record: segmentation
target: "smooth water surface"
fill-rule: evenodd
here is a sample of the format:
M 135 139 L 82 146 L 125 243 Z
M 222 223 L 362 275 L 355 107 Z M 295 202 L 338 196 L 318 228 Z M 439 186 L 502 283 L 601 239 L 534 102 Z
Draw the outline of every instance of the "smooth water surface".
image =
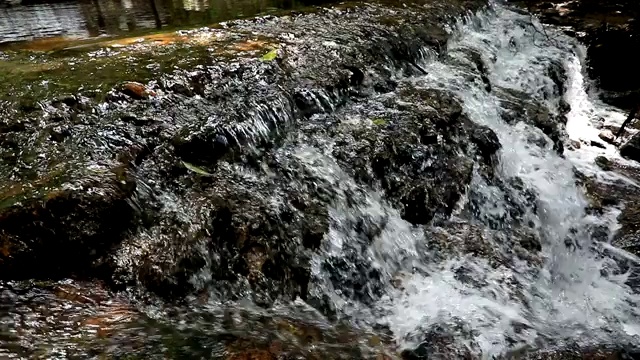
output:
M 209 25 L 238 18 L 248 17 L 280 10 L 294 9 L 331 2 L 320 0 L 148 0 L 93 0 L 37 2 L 5 0 L 0 2 L 0 43 L 59 37 L 84 38 L 102 35 L 120 35 L 130 33 L 138 33 L 151 30 L 179 28 Z

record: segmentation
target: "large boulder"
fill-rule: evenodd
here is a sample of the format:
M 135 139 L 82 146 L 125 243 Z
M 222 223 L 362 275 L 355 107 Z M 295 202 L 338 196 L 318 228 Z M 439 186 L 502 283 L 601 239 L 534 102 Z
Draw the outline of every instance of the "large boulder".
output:
M 462 114 L 462 109 L 456 99 L 446 92 L 403 85 L 397 96 L 386 97 L 382 103 L 373 103 L 361 108 L 362 112 L 357 115 L 363 120 L 361 126 L 345 126 L 346 118 L 354 114 L 337 114 L 338 119 L 331 121 L 335 124 L 342 124 L 340 128 L 342 132 L 337 134 L 333 153 L 346 169 L 350 169 L 356 178 L 376 187 L 379 183 L 387 198 L 401 210 L 404 219 L 414 224 L 427 224 L 437 215 L 448 218 L 472 178 L 473 159 L 477 157 L 481 162 L 490 163 L 493 155 L 501 146 L 492 130 L 474 124 Z
M 136 214 L 129 202 L 137 186 L 130 170 L 124 165 L 103 166 L 83 164 L 62 164 L 51 169 L 27 184 L 13 182 L 5 185 L 0 192 L 2 199 L 0 210 L 0 278 L 7 279 L 42 277 L 47 278 L 74 275 L 85 277 L 95 276 L 97 272 L 93 262 L 100 254 L 105 252 L 135 225 Z M 68 168 L 64 165 L 86 167 L 80 169 Z
M 179 196 L 165 194 L 147 201 L 158 202 L 158 208 L 148 226 L 124 240 L 104 261 L 116 272 L 115 283 L 120 286 L 143 285 L 148 289 L 167 298 L 178 298 L 187 294 L 215 294 L 225 299 L 235 299 L 250 293 L 255 302 L 267 306 L 277 299 L 306 298 L 309 275 L 310 252 L 318 247 L 328 229 L 327 208 L 285 181 L 272 182 L 266 175 L 246 176 L 254 170 L 221 164 L 215 173 L 204 179 L 194 181 L 191 189 Z

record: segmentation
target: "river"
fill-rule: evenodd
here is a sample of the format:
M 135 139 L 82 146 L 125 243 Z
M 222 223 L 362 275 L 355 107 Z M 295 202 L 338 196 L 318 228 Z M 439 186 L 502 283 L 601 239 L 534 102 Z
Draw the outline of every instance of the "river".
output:
M 66 280 L 55 286 L 63 322 L 50 332 L 28 323 L 48 322 L 42 303 L 53 294 L 14 283 L 5 284 L 2 303 L 19 304 L 0 320 L 6 330 L 0 354 L 73 358 L 74 340 L 89 335 L 73 330 L 87 312 L 96 326 L 113 322 L 105 332 L 101 350 L 122 359 L 132 347 L 144 358 L 199 358 L 276 359 L 280 352 L 292 358 L 377 358 L 430 359 L 561 358 L 565 349 L 614 349 L 633 352 L 640 344 L 639 285 L 632 276 L 640 261 L 637 256 L 609 244 L 621 227 L 618 218 L 625 204 L 606 205 L 595 211 L 581 179 L 586 176 L 604 183 L 617 182 L 635 190 L 636 180 L 598 168 L 593 159 L 602 155 L 635 170 L 638 164 L 620 157 L 614 144 L 588 145 L 598 140 L 599 124 L 620 124 L 626 117 L 622 111 L 603 103 L 586 90 L 585 47 L 559 29 L 543 25 L 528 13 L 494 2 L 488 8 L 450 20 L 443 52 L 422 48 L 411 73 L 396 75 L 394 90 L 352 96 L 348 102 L 339 100 L 338 90 L 308 93 L 308 106 L 324 109 L 300 120 L 289 112 L 288 92 L 273 97 L 273 87 L 252 89 L 271 102 L 271 108 L 255 105 L 250 94 L 245 101 L 251 123 L 217 117 L 221 107 L 204 107 L 197 97 L 179 114 L 198 109 L 206 113 L 203 127 L 220 129 L 213 145 L 233 143 L 246 150 L 237 159 L 220 161 L 216 167 L 188 166 L 202 175 L 221 174 L 211 191 L 233 197 L 230 204 L 209 214 L 190 190 L 160 189 L 165 222 L 142 229 L 139 235 L 113 253 L 120 270 L 145 266 L 146 244 L 159 244 L 161 261 L 144 271 L 172 272 L 176 254 L 163 229 L 176 228 L 185 238 L 196 271 L 171 275 L 172 286 L 182 278 L 198 291 L 176 303 L 146 297 L 144 286 L 128 286 L 126 291 L 99 295 L 103 301 L 83 300 L 67 306 L 59 288 L 77 288 L 84 295 L 83 283 Z M 309 279 L 301 289 L 287 288 L 289 279 L 300 275 L 297 262 L 308 253 L 279 258 L 285 265 L 267 260 L 268 239 L 250 243 L 263 232 L 274 238 L 313 240 L 279 224 L 316 221 L 317 204 L 327 209 L 327 228 L 309 254 Z M 232 237 L 243 237 L 250 261 L 234 265 Z M 50 34 L 87 36 L 83 21 L 71 21 Z M 266 148 L 260 145 L 273 129 L 287 134 Z M 193 228 L 210 215 L 213 225 L 206 237 Z M 236 282 L 221 272 L 225 265 L 249 279 Z M 414 201 L 441 201 L 431 215 Z M 28 38 L 41 31 L 33 27 L 13 34 L 13 39 Z M 279 290 L 296 292 L 296 299 L 271 299 Z M 74 11 L 69 3 L 49 6 L 47 11 Z M 225 223 L 251 224 L 241 234 Z M 97 358 L 101 354 L 81 351 L 78 358 Z M 300 214 L 289 211 L 289 203 L 299 204 Z M 0 36 L 9 28 L 6 21 L 0 24 Z M 263 75 L 243 74 L 248 82 Z M 249 354 L 255 343 L 268 344 Z M 324 40 L 328 49 L 343 46 Z M 138 177 L 148 174 L 142 164 Z M 119 328 L 121 319 L 132 323 Z M 210 249 L 212 241 L 223 250 Z M 25 344 L 25 338 L 42 345 Z
M 0 43 L 57 38 L 84 38 L 108 35 L 140 34 L 150 30 L 173 29 L 210 25 L 224 21 L 310 6 L 322 2 L 281 0 L 265 0 L 221 1 L 217 0 L 195 1 L 180 1 L 132 0 L 119 1 L 97 0 L 87 1 L 37 2 L 24 4 L 0 3 Z

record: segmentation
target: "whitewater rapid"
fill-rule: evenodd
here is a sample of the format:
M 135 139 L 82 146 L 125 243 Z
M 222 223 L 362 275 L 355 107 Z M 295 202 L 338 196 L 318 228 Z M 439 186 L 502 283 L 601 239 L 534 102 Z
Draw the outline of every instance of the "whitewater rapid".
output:
M 563 142 L 595 140 L 598 135 L 597 122 L 621 123 L 625 116 L 619 110 L 603 105 L 586 92 L 582 68 L 584 48 L 574 40 L 551 28 L 545 29 L 531 17 L 494 3 L 490 9 L 463 19 L 450 28 L 452 35 L 444 58 L 427 60 L 421 65 L 428 74 L 407 80 L 417 87 L 442 89 L 454 93 L 461 102 L 465 113 L 472 121 L 490 128 L 496 133 L 502 145 L 497 172 L 502 179 L 520 178 L 525 188 L 537 194 L 537 212 L 530 209 L 518 221 L 531 224 L 533 230 L 542 240 L 543 266 L 537 267 L 515 258 L 512 266 L 492 266 L 489 260 L 469 254 L 439 262 L 428 261 L 429 238 L 401 218 L 397 211 L 381 200 L 381 194 L 372 189 L 361 193 L 363 200 L 359 206 L 346 205 L 346 196 L 338 196 L 332 214 L 332 225 L 324 255 L 339 255 L 346 243 L 358 241 L 349 229 L 353 217 L 387 218 L 385 230 L 367 250 L 365 257 L 384 275 L 378 280 L 385 284 L 386 290 L 373 306 L 356 305 L 325 281 L 324 290 L 342 312 L 390 329 L 402 347 L 414 348 L 422 344 L 425 331 L 436 324 L 461 330 L 452 331 L 458 345 L 479 357 L 487 358 L 525 347 L 640 343 L 640 297 L 627 285 L 628 275 L 619 271 L 615 261 L 594 251 L 595 241 L 588 230 L 597 226 L 616 231 L 619 208 L 608 208 L 602 216 L 589 215 L 585 210 L 588 204 L 584 191 L 576 182 L 575 169 L 604 181 L 614 179 L 592 163 L 598 154 L 618 157 L 616 147 L 568 149 L 563 157 L 554 148 L 553 143 L 539 128 L 522 121 L 507 124 L 501 116 L 501 99 L 497 89 L 507 89 L 544 104 L 551 114 L 559 115 L 563 100 L 570 105 Z M 516 189 L 500 189 L 476 175 L 469 191 L 485 198 L 476 220 L 481 223 L 505 210 L 505 196 L 523 204 L 526 198 Z M 330 154 L 304 148 L 298 154 L 313 172 L 336 185 L 339 194 L 358 186 L 332 162 Z M 560 91 L 548 72 L 549 64 L 558 64 L 566 74 L 565 88 Z M 463 266 L 483 286 L 478 286 L 459 280 L 455 272 Z M 486 84 L 469 53 L 480 54 L 491 89 Z M 326 275 L 318 264 L 322 262 L 322 254 L 315 261 L 314 274 L 320 278 Z M 402 287 L 390 286 L 400 276 Z M 492 245 L 498 249 L 504 245 L 496 240 Z M 568 248 L 567 241 L 578 245 Z M 532 136 L 543 141 L 532 141 Z

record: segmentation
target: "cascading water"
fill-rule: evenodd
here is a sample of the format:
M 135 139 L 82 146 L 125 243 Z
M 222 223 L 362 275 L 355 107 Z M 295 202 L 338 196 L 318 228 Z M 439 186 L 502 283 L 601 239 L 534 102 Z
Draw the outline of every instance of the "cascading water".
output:
M 572 143 L 599 141 L 596 126 L 602 122 L 620 123 L 625 115 L 594 100 L 585 92 L 580 45 L 556 29 L 545 28 L 529 15 L 498 4 L 453 25 L 446 37 L 441 30 L 416 22 L 404 28 L 407 15 L 439 20 L 463 2 L 427 2 L 425 8 L 367 4 L 356 10 L 329 9 L 299 17 L 275 17 L 235 23 L 236 31 L 281 40 L 275 61 L 249 57 L 199 68 L 190 75 L 173 75 L 152 99 L 132 101 L 121 94 L 97 108 L 103 125 L 71 127 L 70 141 L 104 144 L 105 160 L 121 150 L 135 167 L 117 179 L 127 192 L 106 195 L 106 200 L 136 206 L 135 223 L 112 236 L 120 241 L 99 262 L 115 285 L 132 290 L 114 301 L 105 284 L 95 292 L 101 301 L 83 296 L 97 284 L 68 281 L 41 289 L 39 284 L 0 281 L 0 354 L 21 358 L 44 351 L 49 357 L 73 357 L 77 334 L 89 337 L 77 353 L 99 346 L 108 354 L 146 358 L 285 358 L 290 359 L 451 358 L 519 358 L 523 352 L 611 346 L 637 348 L 640 344 L 640 295 L 631 273 L 640 270 L 638 258 L 605 242 L 621 227 L 616 220 L 621 208 L 593 208 L 577 178 L 637 185 L 633 180 L 602 171 L 593 163 L 597 155 L 618 156 L 614 145 L 576 147 Z M 189 86 L 202 85 L 196 93 L 175 90 L 171 78 Z M 83 204 L 82 211 L 103 203 L 103 196 Z M 79 157 L 72 169 L 99 162 Z M 443 38 L 449 38 L 445 51 L 435 52 Z M 86 191 L 85 181 L 76 181 L 74 191 Z M 103 223 L 101 211 L 88 222 Z M 365 45 L 352 45 L 360 38 L 370 37 Z M 174 304 L 161 296 L 184 300 Z M 251 40 L 245 47 L 265 45 Z M 63 321 L 50 315 L 53 308 Z
M 585 107 L 598 108 L 599 104 L 575 93 L 584 94 L 579 64 L 580 45 L 553 29 L 545 30 L 529 17 L 496 4 L 491 9 L 455 26 L 445 58 L 422 64 L 428 75 L 406 80 L 416 87 L 443 89 L 457 94 L 469 119 L 495 131 L 502 145 L 496 177 L 504 179 L 520 178 L 523 189 L 501 189 L 489 184 L 480 175 L 474 178 L 469 193 L 483 198 L 485 202 L 474 211 L 473 221 L 487 226 L 496 213 L 505 208 L 505 195 L 528 210 L 518 219 L 542 240 L 543 266 L 539 267 L 522 261 L 514 261 L 513 266 L 490 266 L 488 259 L 470 255 L 435 262 L 430 254 L 430 238 L 400 218 L 399 213 L 383 202 L 378 192 L 352 191 L 358 187 L 340 171 L 327 155 L 303 149 L 297 154 L 316 176 L 335 185 L 337 194 L 325 252 L 315 260 L 314 275 L 322 280 L 317 292 L 325 292 L 341 312 L 364 322 L 387 326 L 404 347 L 419 347 L 431 327 L 455 328 L 456 345 L 478 356 L 491 357 L 525 346 L 535 347 L 574 344 L 585 346 L 600 344 L 637 344 L 640 325 L 639 298 L 627 283 L 627 276 L 616 271 L 616 262 L 598 254 L 588 229 L 598 225 L 615 230 L 615 208 L 600 218 L 586 213 L 587 201 L 574 176 L 573 156 L 565 157 L 558 154 L 553 143 L 540 129 L 522 122 L 510 125 L 501 116 L 501 90 L 511 90 L 544 104 L 552 114 L 559 114 L 563 92 L 547 72 L 549 64 L 560 64 L 568 74 L 568 88 L 565 97 L 572 109 L 568 116 L 571 130 L 589 125 L 587 121 L 580 122 Z M 371 297 L 365 304 L 354 303 L 342 288 L 336 288 L 323 264 L 337 257 L 353 259 L 356 251 L 361 253 L 358 261 L 331 267 L 332 272 L 341 271 L 345 277 L 364 277 L 360 284 Z M 369 243 L 353 230 L 357 221 L 376 224 L 382 228 Z M 480 285 L 460 280 L 456 271 L 463 266 Z M 536 211 L 526 204 L 525 189 L 537 195 Z M 480 54 L 485 68 L 480 70 L 469 54 Z M 448 232 L 434 225 L 434 231 Z M 496 240 L 491 246 L 501 248 Z M 609 110 L 618 120 L 620 115 Z M 510 222 L 501 227 L 511 228 Z

